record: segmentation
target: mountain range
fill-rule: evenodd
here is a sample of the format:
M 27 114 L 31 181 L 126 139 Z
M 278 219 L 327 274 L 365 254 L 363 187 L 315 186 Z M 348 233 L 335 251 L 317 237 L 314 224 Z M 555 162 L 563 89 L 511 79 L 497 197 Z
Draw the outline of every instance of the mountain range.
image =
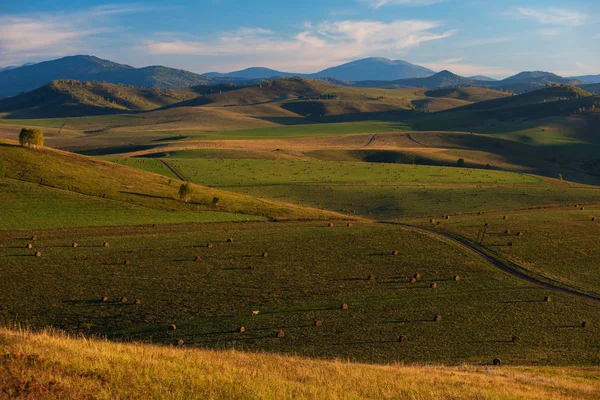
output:
M 130 85 L 140 88 L 172 89 L 197 86 L 215 85 L 223 83 L 250 84 L 260 80 L 281 77 L 300 77 L 319 80 L 333 84 L 350 86 L 387 88 L 414 87 L 431 89 L 451 87 L 478 86 L 519 93 L 539 89 L 552 84 L 565 84 L 578 85 L 600 82 L 600 75 L 569 78 L 564 78 L 550 72 L 536 71 L 523 72 L 502 80 L 497 80 L 484 76 L 463 77 L 448 71 L 435 72 L 427 68 L 404 61 L 381 58 L 368 58 L 329 68 L 313 74 L 303 74 L 284 72 L 262 67 L 255 67 L 228 73 L 209 73 L 202 75 L 187 71 L 160 66 L 151 66 L 138 68 L 86 55 L 77 55 L 34 64 L 28 64 L 18 67 L 6 67 L 0 71 L 0 98 L 10 97 L 39 88 L 55 80 L 65 79 Z

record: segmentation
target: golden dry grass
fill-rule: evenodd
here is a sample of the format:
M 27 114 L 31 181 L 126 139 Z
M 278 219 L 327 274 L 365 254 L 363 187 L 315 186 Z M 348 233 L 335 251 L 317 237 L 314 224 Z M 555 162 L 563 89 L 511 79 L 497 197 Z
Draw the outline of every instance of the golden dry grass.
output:
M 0 334 L 0 397 L 13 398 L 60 399 L 94 399 L 151 398 L 186 399 L 199 398 L 282 399 L 529 399 L 596 399 L 600 393 L 600 367 L 512 367 L 466 366 L 459 367 L 394 365 L 386 366 L 355 364 L 342 361 L 313 360 L 277 355 L 162 347 L 140 344 L 119 344 L 102 340 L 74 339 L 60 334 L 47 332 L 35 334 L 26 331 L 1 329 Z

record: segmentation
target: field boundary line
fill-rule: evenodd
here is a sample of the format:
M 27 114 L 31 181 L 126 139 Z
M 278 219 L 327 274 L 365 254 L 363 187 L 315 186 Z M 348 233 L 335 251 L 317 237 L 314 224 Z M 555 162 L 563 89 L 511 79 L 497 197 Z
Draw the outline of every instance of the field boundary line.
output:
M 187 181 L 185 177 L 176 169 L 170 164 L 165 161 L 161 159 L 160 162 L 166 167 L 179 179 L 183 181 Z

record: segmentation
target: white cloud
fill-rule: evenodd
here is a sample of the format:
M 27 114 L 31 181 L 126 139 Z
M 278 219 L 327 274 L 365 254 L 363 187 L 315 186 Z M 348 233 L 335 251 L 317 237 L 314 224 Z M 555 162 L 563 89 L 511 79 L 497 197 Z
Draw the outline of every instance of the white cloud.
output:
M 456 44 L 461 47 L 472 47 L 493 44 L 504 43 L 516 40 L 515 36 L 506 36 L 504 37 L 486 38 L 476 39 L 459 42 Z
M 572 26 L 577 26 L 584 25 L 588 17 L 584 14 L 576 11 L 566 9 L 554 8 L 543 9 L 535 8 L 524 8 L 522 7 L 518 9 L 519 14 L 534 20 L 542 24 Z
M 358 0 L 362 3 L 366 3 L 369 7 L 374 8 L 379 8 L 383 6 L 394 5 L 417 6 L 422 6 L 435 4 L 440 3 L 447 0 Z
M 335 22 L 323 22 L 316 25 L 306 24 L 304 30 L 292 37 L 284 38 L 266 30 L 245 28 L 241 31 L 226 33 L 211 40 L 198 41 L 177 39 L 148 41 L 138 48 L 144 53 L 150 55 L 175 55 L 235 57 L 246 61 L 251 64 L 268 63 L 271 68 L 292 68 L 298 72 L 307 71 L 356 58 L 363 56 L 382 55 L 392 56 L 403 54 L 409 49 L 426 42 L 446 38 L 454 34 L 454 30 L 437 33 L 432 30 L 440 27 L 440 23 L 420 20 L 399 20 L 387 23 L 375 21 L 363 21 L 347 20 Z
M 432 62 L 422 62 L 418 64 L 436 71 L 448 70 L 456 74 L 463 76 L 484 75 L 494 77 L 504 77 L 512 75 L 517 72 L 513 70 L 500 67 L 494 67 L 470 64 L 463 63 L 464 59 L 462 58 L 454 58 L 450 59 L 439 60 Z

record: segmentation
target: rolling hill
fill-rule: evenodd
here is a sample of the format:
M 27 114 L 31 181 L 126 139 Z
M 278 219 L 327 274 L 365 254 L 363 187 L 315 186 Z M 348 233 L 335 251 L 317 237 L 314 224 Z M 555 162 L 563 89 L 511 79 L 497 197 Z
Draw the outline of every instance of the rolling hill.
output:
M 17 68 L 6 71 L 0 72 L 0 98 L 14 96 L 20 93 L 33 90 L 57 79 L 73 79 L 77 80 L 126 84 L 138 87 L 153 87 L 165 89 L 179 88 L 211 83 L 211 79 L 190 72 L 159 66 L 153 66 L 142 68 L 136 68 L 91 56 L 83 55 L 77 55 Z
M 389 81 L 363 81 L 355 82 L 353 86 L 362 87 L 398 88 L 417 88 L 434 89 L 452 87 L 456 87 L 476 85 L 477 81 L 457 75 L 449 71 L 445 70 L 431 76 L 423 78 L 404 79 Z

